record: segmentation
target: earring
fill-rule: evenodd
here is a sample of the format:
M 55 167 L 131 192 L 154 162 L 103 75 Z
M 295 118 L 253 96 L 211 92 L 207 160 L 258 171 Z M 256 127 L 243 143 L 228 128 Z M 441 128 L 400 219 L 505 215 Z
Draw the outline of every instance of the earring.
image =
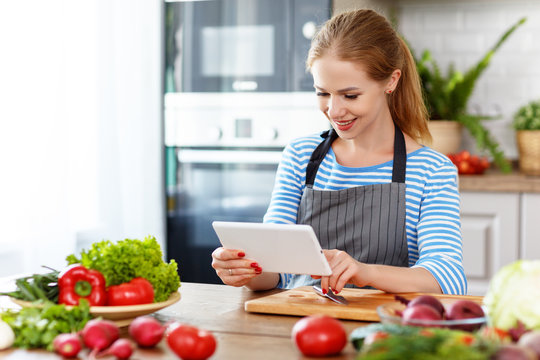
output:
M 391 91 L 393 90 L 389 89 L 385 91 L 386 93 L 387 94 L 391 94 L 393 92 Z

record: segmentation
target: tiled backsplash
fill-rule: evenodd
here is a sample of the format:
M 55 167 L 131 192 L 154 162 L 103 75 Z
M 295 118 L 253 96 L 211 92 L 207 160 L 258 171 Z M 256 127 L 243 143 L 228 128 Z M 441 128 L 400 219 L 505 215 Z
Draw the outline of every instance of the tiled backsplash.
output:
M 486 125 L 499 142 L 507 157 L 515 159 L 517 155 L 514 131 L 511 127 L 512 117 L 520 106 L 531 100 L 540 98 L 540 1 L 532 0 L 497 0 L 455 1 L 433 0 L 401 0 L 394 3 L 397 8 L 399 29 L 419 56 L 424 49 L 429 49 L 445 74 L 449 65 L 452 61 L 458 70 L 464 72 L 481 58 L 487 50 L 493 46 L 501 34 L 522 17 L 527 17 L 527 22 L 514 33 L 492 58 L 491 64 L 478 81 L 469 104 L 469 111 L 475 113 L 501 116 L 497 119 L 486 121 Z M 476 151 L 473 140 L 466 134 L 464 146 L 472 151 Z

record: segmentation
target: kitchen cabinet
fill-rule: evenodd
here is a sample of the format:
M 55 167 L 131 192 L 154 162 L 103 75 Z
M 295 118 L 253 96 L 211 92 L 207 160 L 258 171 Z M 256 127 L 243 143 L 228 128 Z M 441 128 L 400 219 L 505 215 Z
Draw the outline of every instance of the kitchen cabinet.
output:
M 486 193 L 461 191 L 461 213 L 464 260 L 465 272 L 469 283 L 468 294 L 483 295 L 487 289 L 490 279 L 501 267 L 518 259 L 519 255 L 519 227 L 520 193 Z
M 461 190 L 461 207 L 464 265 L 469 284 L 468 295 L 484 295 L 488 288 L 489 282 L 492 277 L 501 267 L 519 259 L 540 259 L 540 242 L 538 238 L 540 231 L 540 223 L 537 218 L 540 207 L 540 193 L 512 192 L 493 192 L 465 191 Z
M 540 223 L 539 219 L 540 207 L 540 194 L 534 193 L 526 193 L 522 194 L 521 203 L 521 221 L 520 223 L 521 231 L 520 235 L 521 239 L 520 258 L 534 260 L 540 260 Z

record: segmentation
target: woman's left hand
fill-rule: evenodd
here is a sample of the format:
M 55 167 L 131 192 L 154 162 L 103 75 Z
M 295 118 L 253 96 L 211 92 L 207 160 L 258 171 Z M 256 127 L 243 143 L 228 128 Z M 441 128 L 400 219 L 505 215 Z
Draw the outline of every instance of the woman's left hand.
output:
M 327 290 L 329 286 L 335 293 L 339 293 L 344 288 L 347 283 L 351 283 L 359 287 L 368 286 L 366 277 L 362 275 L 366 272 L 368 265 L 357 261 L 344 251 L 337 250 L 322 250 L 332 270 L 332 275 L 328 277 L 321 277 L 321 288 Z

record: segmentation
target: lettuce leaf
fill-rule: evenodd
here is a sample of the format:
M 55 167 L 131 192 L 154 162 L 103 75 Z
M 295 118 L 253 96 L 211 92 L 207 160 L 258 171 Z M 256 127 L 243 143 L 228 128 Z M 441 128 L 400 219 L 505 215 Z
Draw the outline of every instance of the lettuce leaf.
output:
M 506 330 L 517 327 L 521 321 L 527 329 L 534 330 L 540 330 L 540 260 L 519 260 L 504 267 L 498 271 L 492 279 L 487 293 L 484 299 L 484 303 L 487 308 L 491 324 L 496 327 Z

